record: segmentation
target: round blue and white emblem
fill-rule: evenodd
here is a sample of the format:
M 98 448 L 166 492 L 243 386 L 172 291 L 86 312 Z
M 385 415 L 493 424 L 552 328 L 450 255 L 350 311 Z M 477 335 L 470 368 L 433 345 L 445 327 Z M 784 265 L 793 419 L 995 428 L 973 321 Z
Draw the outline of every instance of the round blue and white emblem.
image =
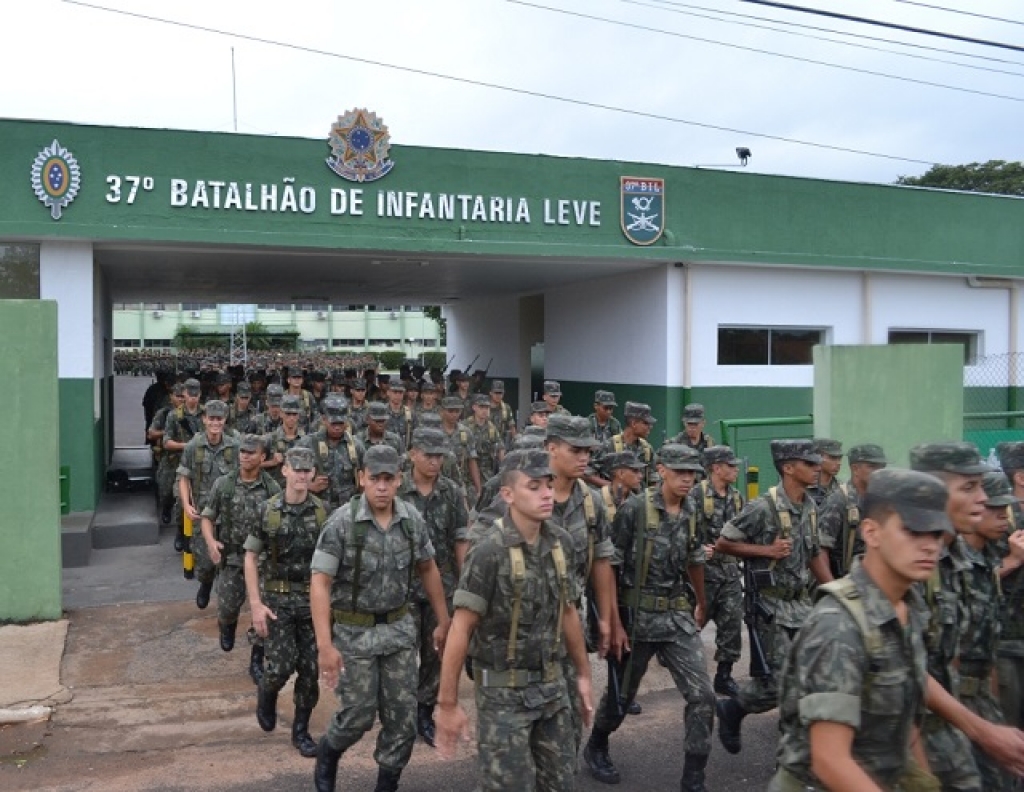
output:
M 60 220 L 63 210 L 74 200 L 80 187 L 80 170 L 78 162 L 70 151 L 59 144 L 55 138 L 52 143 L 37 154 L 31 169 L 31 183 L 34 193 L 41 202 L 50 209 L 53 220 Z

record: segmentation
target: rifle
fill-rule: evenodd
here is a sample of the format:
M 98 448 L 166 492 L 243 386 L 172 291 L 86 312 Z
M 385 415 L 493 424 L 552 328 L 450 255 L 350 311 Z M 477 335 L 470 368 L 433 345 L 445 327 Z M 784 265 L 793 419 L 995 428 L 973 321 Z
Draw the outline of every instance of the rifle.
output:
M 446 362 L 445 366 L 441 371 L 442 374 L 446 373 L 450 367 L 455 358 L 454 353 Z
M 772 669 L 765 656 L 758 629 L 762 621 L 766 624 L 773 620 L 774 615 L 761 600 L 759 592 L 760 588 L 774 586 L 774 573 L 771 569 L 753 570 L 750 558 L 743 562 L 744 572 L 744 621 L 747 626 L 750 646 L 750 676 L 754 678 L 768 678 L 772 676 Z

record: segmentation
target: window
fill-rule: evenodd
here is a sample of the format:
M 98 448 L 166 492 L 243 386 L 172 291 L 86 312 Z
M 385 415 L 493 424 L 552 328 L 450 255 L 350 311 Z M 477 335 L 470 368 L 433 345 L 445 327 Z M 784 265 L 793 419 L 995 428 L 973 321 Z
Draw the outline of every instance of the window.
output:
M 139 339 L 113 339 L 113 347 L 128 348 L 136 348 L 141 346 Z
M 718 365 L 810 365 L 812 361 L 812 348 L 825 342 L 825 331 L 819 328 L 751 327 L 718 327 Z
M 963 346 L 965 366 L 971 363 L 977 359 L 979 333 L 970 331 L 918 330 L 898 330 L 890 329 L 888 339 L 889 344 L 958 344 Z
M 216 310 L 217 306 L 216 304 L 200 303 L 181 303 L 181 311 L 193 311 L 212 310 Z
M 421 345 L 425 348 L 429 348 L 436 347 L 437 343 L 436 339 L 422 339 Z
M 292 307 L 291 304 L 257 304 L 257 310 L 276 311 L 291 311 Z
M 334 339 L 332 342 L 332 346 L 337 347 L 363 347 L 365 344 L 365 339 L 360 338 L 358 339 Z
M 144 342 L 144 347 L 149 348 L 171 348 L 173 343 L 171 339 L 149 339 Z
M 143 310 L 165 310 L 165 303 L 160 303 L 155 302 L 151 303 L 143 303 Z
M 27 245 L 11 244 L 9 245 L 0 245 L 0 299 L 40 299 L 39 245 Z

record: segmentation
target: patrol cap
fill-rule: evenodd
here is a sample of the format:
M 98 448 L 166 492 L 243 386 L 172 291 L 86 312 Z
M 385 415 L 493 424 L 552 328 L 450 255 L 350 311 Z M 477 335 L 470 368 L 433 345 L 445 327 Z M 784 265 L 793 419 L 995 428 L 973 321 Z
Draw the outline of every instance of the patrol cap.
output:
M 991 470 L 982 460 L 977 448 L 973 443 L 960 441 L 919 444 L 910 450 L 910 465 L 913 470 L 929 472 L 944 472 L 962 475 L 979 475 Z
M 825 438 L 816 438 L 812 441 L 814 451 L 821 455 L 826 455 L 832 457 L 840 457 L 843 455 L 841 442 L 836 440 Z
M 996 454 L 1003 471 L 1009 474 L 1015 471 L 1024 469 L 1024 442 L 1011 442 L 1007 441 L 998 443 L 995 448 Z
M 946 513 L 948 492 L 945 484 L 933 475 L 919 471 L 894 468 L 887 468 L 872 472 L 868 480 L 863 511 L 869 512 L 878 501 L 893 507 L 900 515 L 906 528 L 912 532 L 927 533 L 943 532 L 954 533 L 953 528 Z
M 367 388 L 366 380 L 361 378 L 357 378 L 351 382 L 350 387 L 353 390 L 360 390 L 365 391 Z
M 237 384 L 236 389 L 236 396 L 251 396 L 252 392 L 250 383 L 246 380 L 242 380 Z
M 566 415 L 562 413 L 552 414 L 547 423 L 547 438 L 561 440 L 576 448 L 594 448 L 600 445 L 593 432 L 589 422 L 586 418 Z
M 538 401 L 531 402 L 531 413 L 551 413 L 552 411 L 551 406 L 545 401 L 542 400 Z
M 461 371 L 456 371 L 453 379 L 457 382 L 467 382 L 471 379 L 468 373 Z
M 652 416 L 650 406 L 646 404 L 637 402 L 627 401 L 624 410 L 624 415 L 626 419 L 635 419 L 644 421 L 645 423 L 652 424 L 656 423 L 656 419 Z
M 228 413 L 228 406 L 224 401 L 217 399 L 211 399 L 205 403 L 205 414 L 209 417 L 226 417 Z
M 322 370 L 314 370 L 311 374 L 311 379 L 314 381 L 320 381 L 322 382 L 328 380 L 328 375 L 326 371 Z
M 821 456 L 814 451 L 812 440 L 806 439 L 779 439 L 770 441 L 770 448 L 773 461 L 782 462 L 793 460 L 801 460 L 813 464 L 820 464 Z
M 545 431 L 540 427 L 532 426 L 527 428 L 540 430 L 539 433 L 532 432 L 528 433 L 524 430 L 524 432 L 517 434 L 512 444 L 512 449 L 523 449 L 530 448 L 539 449 L 543 448 L 545 440 Z
M 293 365 L 285 368 L 284 374 L 287 378 L 304 377 L 304 373 L 302 368 L 299 366 Z
M 737 458 L 732 448 L 726 445 L 717 445 L 706 448 L 704 452 L 703 457 L 705 464 L 709 469 L 712 464 L 723 463 L 732 466 L 737 466 L 738 462 Z
M 481 406 L 488 407 L 490 403 L 489 397 L 485 394 L 477 394 L 472 397 L 471 402 L 473 406 Z
M 604 466 L 608 471 L 612 471 L 623 468 L 629 468 L 635 470 L 642 470 L 647 466 L 638 458 L 634 452 L 627 450 L 620 452 L 615 452 L 607 455 L 604 460 Z
M 496 379 L 492 381 L 489 392 L 494 393 L 505 393 L 505 385 L 503 380 Z
M 197 395 L 201 390 L 200 382 L 196 379 L 190 377 L 184 381 L 184 387 L 187 394 L 192 395 Z
M 389 408 L 384 402 L 372 402 L 368 407 L 367 412 L 368 419 L 377 421 L 381 420 L 388 421 L 389 413 Z
M 220 372 L 216 378 L 216 385 L 231 384 L 233 381 L 232 376 L 227 372 Z
M 685 471 L 703 472 L 703 467 L 701 463 L 700 454 L 694 449 L 682 444 L 666 444 L 658 450 L 656 462 L 672 470 Z
M 296 446 L 287 450 L 285 454 L 285 461 L 293 470 L 300 471 L 315 470 L 315 459 L 312 449 L 300 446 Z
M 382 443 L 371 447 L 364 453 L 363 466 L 367 473 L 372 476 L 383 474 L 397 475 L 400 468 L 400 460 L 398 452 L 392 446 Z
M 985 507 L 1003 507 L 1019 503 L 1019 499 L 1013 495 L 1011 485 L 1008 479 L 1003 473 L 996 471 L 991 471 L 984 474 L 982 480 L 982 486 L 987 496 Z
M 618 406 L 614 393 L 606 390 L 596 390 L 594 396 L 594 403 L 604 406 Z
M 460 410 L 464 408 L 463 400 L 456 396 L 446 396 L 441 401 L 441 408 L 445 410 L 453 410 L 457 409 Z
M 441 418 L 439 414 L 431 410 L 420 412 L 417 419 L 420 426 L 423 427 L 440 428 L 442 424 Z
M 559 382 L 554 380 L 545 380 L 543 384 L 543 393 L 546 395 L 562 395 L 561 387 Z
M 394 391 L 399 391 L 403 392 L 406 390 L 406 386 L 404 382 L 399 379 L 391 380 L 389 378 L 388 385 L 388 389 Z
M 502 474 L 514 471 L 519 471 L 532 479 L 548 477 L 552 475 L 549 465 L 550 461 L 549 453 L 540 449 L 518 449 L 510 452 L 503 460 L 500 470 Z
M 240 440 L 239 449 L 243 452 L 259 453 L 265 451 L 265 445 L 262 436 L 255 434 L 243 434 Z
M 299 397 L 293 394 L 288 394 L 283 397 L 281 401 L 281 410 L 285 413 L 300 413 L 302 409 L 301 401 Z
M 847 457 L 850 464 L 863 463 L 885 466 L 889 463 L 881 446 L 874 444 L 860 444 L 850 448 L 847 454 Z
M 183 383 L 175 383 L 172 388 L 173 395 L 177 396 L 181 396 L 185 395 L 186 388 Z
M 695 424 L 705 420 L 705 409 L 703 405 L 698 403 L 692 403 L 684 406 L 682 419 L 684 423 Z
M 419 427 L 413 431 L 411 441 L 411 447 L 421 450 L 424 454 L 444 454 L 448 451 L 445 437 L 442 431 L 435 428 Z
M 419 387 L 420 393 L 435 392 L 438 390 L 438 386 L 434 382 L 427 380 L 420 383 Z
M 547 431 L 544 427 L 536 426 L 531 424 L 526 426 L 517 436 L 531 436 L 539 438 L 543 441 L 547 436 Z
M 279 384 L 269 384 L 266 390 L 266 400 L 268 404 L 280 404 L 284 393 L 283 387 Z
M 322 413 L 327 424 L 343 423 L 347 422 L 348 408 L 348 401 L 336 395 L 325 398 L 322 404 Z

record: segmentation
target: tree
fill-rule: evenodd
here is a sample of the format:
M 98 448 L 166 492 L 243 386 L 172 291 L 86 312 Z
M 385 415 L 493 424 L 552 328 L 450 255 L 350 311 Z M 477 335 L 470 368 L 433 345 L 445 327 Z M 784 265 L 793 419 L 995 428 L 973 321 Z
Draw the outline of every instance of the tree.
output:
M 434 306 L 424 306 L 423 311 L 424 315 L 433 320 L 438 324 L 439 330 L 439 344 L 446 347 L 447 334 L 446 319 L 443 318 L 441 312 L 441 306 Z
M 1024 163 L 1017 161 L 990 160 L 984 163 L 971 163 L 963 165 L 934 165 L 920 177 L 900 176 L 896 183 L 901 185 L 929 187 L 942 189 L 1024 196 Z
M 377 355 L 382 369 L 390 371 L 398 370 L 404 362 L 406 357 L 404 352 L 400 350 L 384 350 Z

